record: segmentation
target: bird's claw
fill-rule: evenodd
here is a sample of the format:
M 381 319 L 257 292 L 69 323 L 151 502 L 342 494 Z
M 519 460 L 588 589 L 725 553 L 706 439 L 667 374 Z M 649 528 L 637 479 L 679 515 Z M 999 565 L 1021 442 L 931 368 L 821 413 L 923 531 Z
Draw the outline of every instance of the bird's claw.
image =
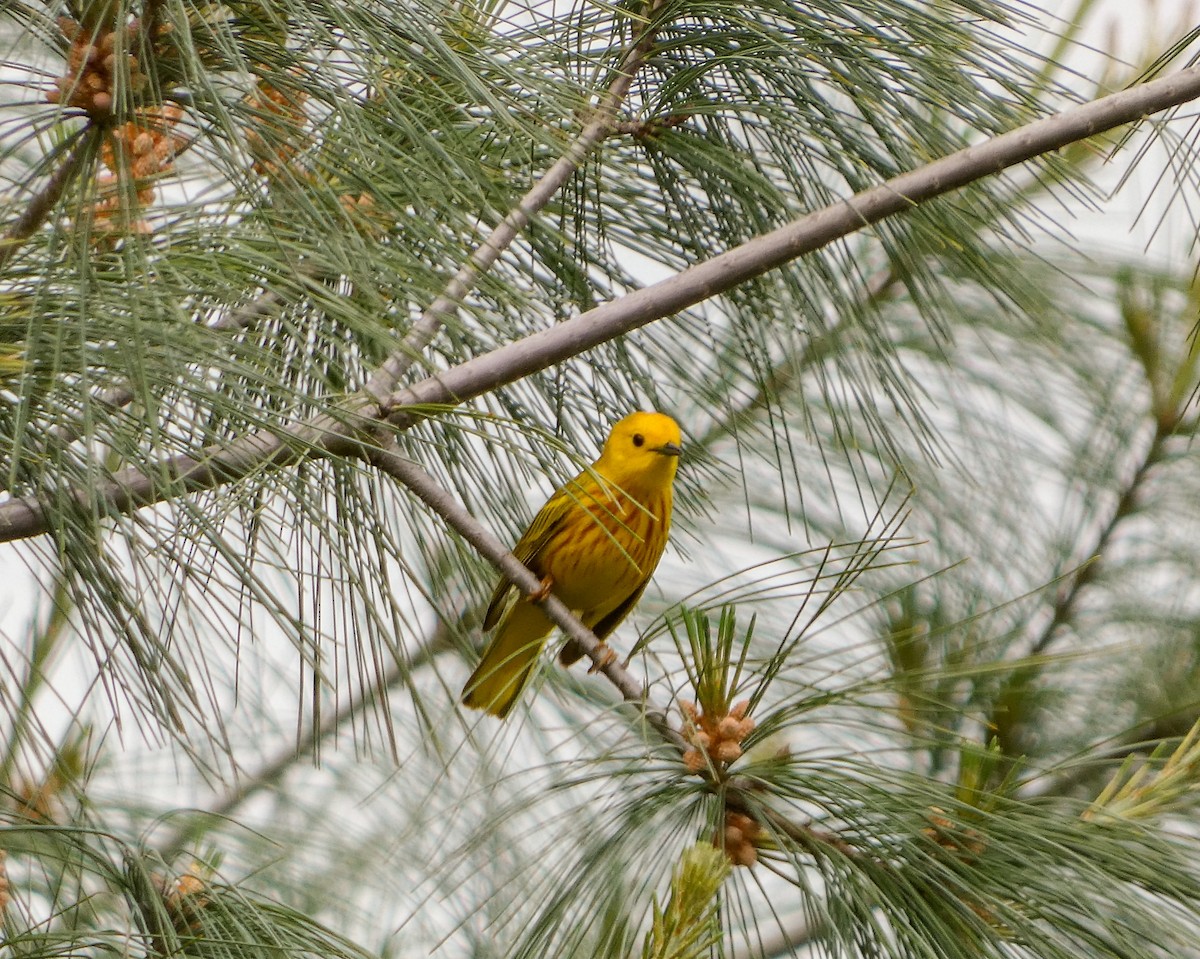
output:
M 618 658 L 615 652 L 611 648 L 602 643 L 600 655 L 601 657 L 600 661 L 593 661 L 587 673 L 592 674 L 598 672 L 615 662 Z
M 554 578 L 548 574 L 541 579 L 539 588 L 529 596 L 529 602 L 538 603 L 545 601 L 551 594 L 554 583 Z

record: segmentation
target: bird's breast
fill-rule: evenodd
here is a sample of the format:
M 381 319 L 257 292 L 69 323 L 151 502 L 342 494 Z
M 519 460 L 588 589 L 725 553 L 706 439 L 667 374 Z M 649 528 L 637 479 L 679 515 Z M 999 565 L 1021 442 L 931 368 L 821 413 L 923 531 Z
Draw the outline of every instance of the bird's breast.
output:
M 654 570 L 665 546 L 670 518 L 670 496 L 652 495 L 641 501 L 620 492 L 598 493 L 578 497 L 552 548 L 546 550 L 543 572 L 553 577 L 555 594 L 569 607 L 576 610 L 593 610 L 617 605 L 641 586 Z

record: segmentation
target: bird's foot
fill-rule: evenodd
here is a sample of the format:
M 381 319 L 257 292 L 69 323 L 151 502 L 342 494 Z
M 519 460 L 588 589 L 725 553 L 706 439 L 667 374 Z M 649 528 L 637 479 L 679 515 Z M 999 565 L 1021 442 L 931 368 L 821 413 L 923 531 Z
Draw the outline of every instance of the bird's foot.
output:
M 548 574 L 541 579 L 539 588 L 529 596 L 529 602 L 538 603 L 545 601 L 551 594 L 554 583 L 554 578 Z
M 618 658 L 615 652 L 610 647 L 601 642 L 601 658 L 599 662 L 594 661 L 587 672 L 590 674 L 598 672 L 615 662 Z

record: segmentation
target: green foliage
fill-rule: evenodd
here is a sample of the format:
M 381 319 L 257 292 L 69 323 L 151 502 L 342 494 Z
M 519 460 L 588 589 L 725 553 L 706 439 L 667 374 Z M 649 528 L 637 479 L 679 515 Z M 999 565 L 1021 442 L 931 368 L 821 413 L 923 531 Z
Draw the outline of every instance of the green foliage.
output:
M 11 584 L 0 652 L 0 956 L 507 956 L 1180 957 L 1196 955 L 1200 848 L 1192 835 L 1200 764 L 1200 478 L 1195 449 L 1199 286 L 1176 238 L 1191 235 L 1192 129 L 1172 122 L 1061 152 L 882 222 L 698 306 L 456 407 L 411 408 L 404 423 L 366 422 L 382 394 L 437 376 L 862 189 L 1099 92 L 1195 59 L 1191 23 L 1129 63 L 1087 60 L 1101 5 L 1082 0 L 1048 34 L 1043 10 L 995 0 L 694 0 L 590 5 L 294 0 L 94 0 L 3 5 L 0 123 L 0 534 L 36 513 L 49 531 L 2 554 Z M 396 449 L 422 466 L 485 527 L 510 537 L 620 413 L 650 405 L 670 411 L 686 428 L 670 556 L 622 635 L 646 703 L 620 702 L 604 679 L 546 667 L 541 693 L 503 728 L 456 706 L 491 573 L 441 514 L 374 468 L 363 449 Z M 1143 211 L 1127 220 L 1107 199 L 1112 177 Z M 530 223 L 510 238 L 496 229 L 520 204 Z M 1170 192 L 1129 176 L 1159 163 Z M 1102 239 L 1141 228 L 1151 251 Z M 582 134 L 612 106 L 611 129 L 591 141 Z
M 287 955 L 333 959 L 366 959 L 367 953 L 296 911 L 202 876 L 210 871 L 200 866 L 178 878 L 171 878 L 158 855 L 124 844 L 91 829 L 42 825 L 8 825 L 0 829 L 0 842 L 9 853 L 4 862 L 9 883 L 23 891 L 17 908 L 8 900 L 4 946 L 10 954 L 20 956 L 133 954 L 186 956 L 225 959 Z
M 647 934 L 642 953 L 643 959 L 700 959 L 720 938 L 714 899 L 729 870 L 729 865 L 720 851 L 699 842 L 684 852 L 672 880 L 670 897 L 665 907 L 655 906 L 651 930 Z

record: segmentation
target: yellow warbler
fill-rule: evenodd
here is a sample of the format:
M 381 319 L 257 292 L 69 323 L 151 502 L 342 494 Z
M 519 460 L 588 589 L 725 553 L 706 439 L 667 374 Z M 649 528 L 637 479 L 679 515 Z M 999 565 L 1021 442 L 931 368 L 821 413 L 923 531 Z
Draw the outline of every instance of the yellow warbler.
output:
M 638 603 L 667 543 L 672 509 L 672 486 L 682 448 L 679 426 L 668 416 L 652 412 L 634 412 L 615 424 L 596 463 L 558 489 L 546 502 L 512 552 L 603 641 Z M 501 622 L 480 663 L 464 687 L 463 702 L 502 718 L 511 710 L 532 671 L 553 625 L 539 606 L 521 596 L 500 619 L 514 584 L 502 578 L 495 590 L 482 625 L 486 631 Z M 577 644 L 569 641 L 560 657 L 567 666 L 584 654 Z

